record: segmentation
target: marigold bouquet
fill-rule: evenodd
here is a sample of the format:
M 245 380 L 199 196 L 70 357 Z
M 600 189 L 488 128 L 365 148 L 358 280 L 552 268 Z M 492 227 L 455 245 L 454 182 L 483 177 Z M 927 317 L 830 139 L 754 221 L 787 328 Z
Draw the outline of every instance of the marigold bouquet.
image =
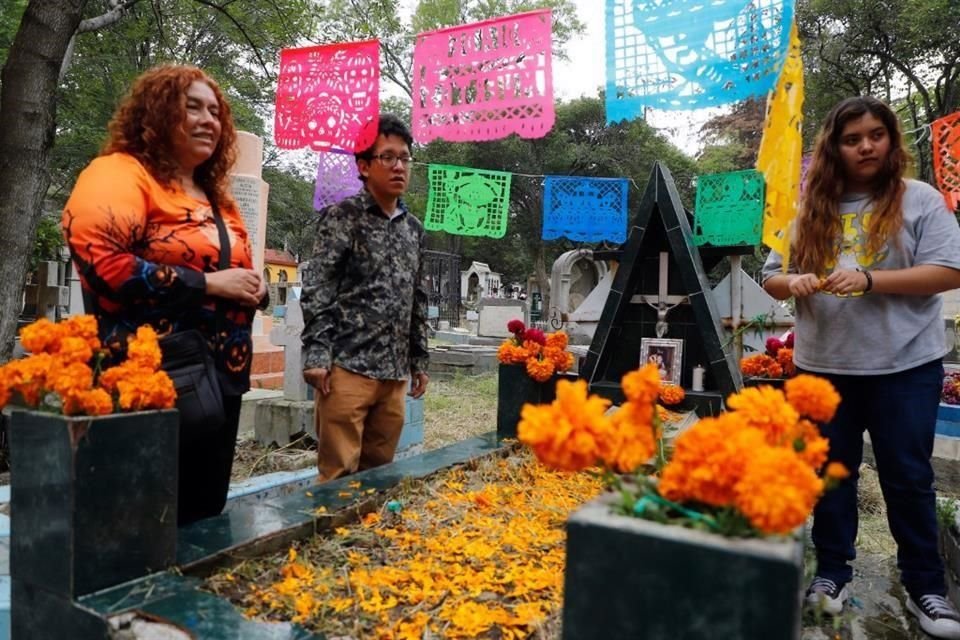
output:
M 513 337 L 506 339 L 498 349 L 498 360 L 505 364 L 523 364 L 528 375 L 539 382 L 549 380 L 554 374 L 569 370 L 574 365 L 574 356 L 566 350 L 568 343 L 567 335 L 562 331 L 546 333 L 536 328 L 527 328 L 522 321 L 516 319 L 510 321 L 507 326 Z
M 666 523 L 712 530 L 726 535 L 751 536 L 789 533 L 805 521 L 824 489 L 848 475 L 842 465 L 827 462 L 828 444 L 815 423 L 830 421 L 841 399 L 828 380 L 802 374 L 786 382 L 784 391 L 767 386 L 746 389 L 727 400 L 729 411 L 717 417 L 704 418 L 677 437 L 670 457 L 664 452 L 659 419 L 655 406 L 661 388 L 657 369 L 651 364 L 623 376 L 621 387 L 627 400 L 612 416 L 607 411 L 611 401 L 587 394 L 586 382 L 558 382 L 556 401 L 549 405 L 525 405 L 518 428 L 518 436 L 544 464 L 558 469 L 582 470 L 599 464 L 606 482 L 622 496 L 618 509 L 623 513 Z M 629 479 L 616 474 L 633 474 Z
M 107 350 L 99 341 L 96 318 L 82 314 L 57 323 L 42 318 L 20 330 L 21 344 L 31 355 L 0 365 L 0 408 L 10 403 L 42 411 L 69 415 L 104 415 L 119 411 L 132 411 L 172 408 L 177 396 L 172 381 L 160 368 L 161 356 L 157 333 L 150 326 L 141 326 L 127 344 L 127 361 L 106 369 L 101 367 Z
M 791 330 L 784 338 L 771 337 L 767 339 L 765 353 L 752 355 L 742 358 L 740 364 L 741 372 L 745 375 L 754 377 L 775 378 L 791 377 L 797 374 L 793 359 L 794 334 Z

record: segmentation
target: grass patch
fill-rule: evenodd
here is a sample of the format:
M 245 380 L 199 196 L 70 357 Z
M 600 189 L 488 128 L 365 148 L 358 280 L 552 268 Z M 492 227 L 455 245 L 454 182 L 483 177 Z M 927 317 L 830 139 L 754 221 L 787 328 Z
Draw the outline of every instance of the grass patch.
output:
M 458 373 L 454 378 L 431 380 L 424 398 L 425 423 L 424 428 L 424 450 L 430 450 L 480 435 L 496 429 L 497 393 L 497 373 L 486 373 L 481 375 L 469 376 Z

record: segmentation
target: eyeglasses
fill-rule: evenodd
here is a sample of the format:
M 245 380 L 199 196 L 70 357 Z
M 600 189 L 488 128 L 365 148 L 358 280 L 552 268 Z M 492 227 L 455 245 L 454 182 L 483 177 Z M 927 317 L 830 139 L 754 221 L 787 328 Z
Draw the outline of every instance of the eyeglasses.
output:
M 373 158 L 379 160 L 380 163 L 387 168 L 394 168 L 398 162 L 402 162 L 408 168 L 412 165 L 414 158 L 409 155 L 398 156 L 392 153 L 382 153 L 382 154 L 370 156 Z

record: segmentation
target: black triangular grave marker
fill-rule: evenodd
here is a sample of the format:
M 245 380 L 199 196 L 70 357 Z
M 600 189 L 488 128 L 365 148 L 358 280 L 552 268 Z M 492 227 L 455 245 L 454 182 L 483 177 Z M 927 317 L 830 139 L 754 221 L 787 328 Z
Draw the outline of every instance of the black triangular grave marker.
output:
M 719 314 L 713 299 L 699 253 L 693 243 L 691 230 L 672 177 L 666 167 L 657 162 L 654 166 L 640 206 L 637 225 L 631 230 L 580 376 L 589 383 L 590 391 L 618 402 L 623 400 L 619 382 L 624 374 L 638 367 L 642 338 L 656 338 L 657 309 L 642 301 L 632 302 L 633 297 L 643 295 L 649 300 L 659 301 L 660 252 L 668 253 L 667 296 L 687 296 L 690 301 L 671 308 L 667 315 L 668 330 L 664 338 L 683 340 L 681 384 L 701 415 L 717 413 L 721 400 L 742 387 L 742 379 L 732 354 L 725 353 L 723 348 L 724 336 Z M 692 368 L 698 363 L 706 368 L 705 393 L 691 392 Z

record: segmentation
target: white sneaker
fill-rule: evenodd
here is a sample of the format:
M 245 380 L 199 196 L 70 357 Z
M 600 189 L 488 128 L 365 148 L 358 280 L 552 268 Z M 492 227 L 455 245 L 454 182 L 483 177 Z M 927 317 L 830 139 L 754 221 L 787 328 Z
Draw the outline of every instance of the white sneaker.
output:
M 929 594 L 920 596 L 917 603 L 909 596 L 905 607 L 916 616 L 923 631 L 936 638 L 952 640 L 960 640 L 960 615 L 946 597 L 940 595 Z
M 841 614 L 845 601 L 849 595 L 845 584 L 841 586 L 829 579 L 817 576 L 813 580 L 807 590 L 805 598 L 807 604 L 824 613 L 832 615 Z

